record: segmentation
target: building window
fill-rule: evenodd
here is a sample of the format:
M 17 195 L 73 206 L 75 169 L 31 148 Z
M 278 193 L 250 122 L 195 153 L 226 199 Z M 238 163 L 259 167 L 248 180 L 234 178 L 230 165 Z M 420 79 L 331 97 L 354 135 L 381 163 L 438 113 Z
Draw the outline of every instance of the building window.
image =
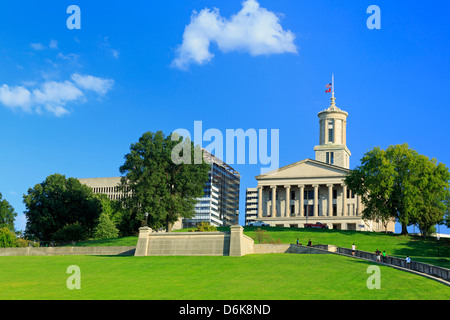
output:
M 349 189 L 347 189 L 347 198 L 355 198 L 355 194 Z
M 304 215 L 307 216 L 313 216 L 314 214 L 314 206 L 312 205 L 304 205 Z
M 329 120 L 328 123 L 328 142 L 333 143 L 334 143 L 334 122 L 333 120 Z
M 326 163 L 331 164 L 333 165 L 334 163 L 334 152 L 326 152 Z
M 305 190 L 304 193 L 304 199 L 307 200 L 313 200 L 314 198 L 314 190 Z

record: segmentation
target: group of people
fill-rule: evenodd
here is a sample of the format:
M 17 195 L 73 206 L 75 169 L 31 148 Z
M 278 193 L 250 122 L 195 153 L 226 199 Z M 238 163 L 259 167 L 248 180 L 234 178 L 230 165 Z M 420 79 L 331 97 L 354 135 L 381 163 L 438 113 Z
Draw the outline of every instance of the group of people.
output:
M 312 243 L 310 239 L 309 240 L 307 246 L 312 246 Z M 297 239 L 296 245 L 297 243 L 297 245 L 301 245 L 301 244 L 298 238 Z
M 376 256 L 376 260 L 377 262 L 381 262 L 381 259 L 383 263 L 386 263 L 387 261 L 387 256 L 385 251 L 381 252 L 377 249 L 375 252 Z M 408 255 L 405 259 L 406 261 L 406 267 L 409 268 L 410 268 L 411 264 L 411 259 Z
M 383 250 L 382 252 L 377 249 L 376 250 L 375 252 L 376 256 L 376 261 L 385 263 L 387 262 L 387 258 L 386 251 Z M 407 268 L 410 268 L 411 262 L 411 260 L 409 256 L 407 256 L 405 260 L 406 260 L 406 264 Z M 355 256 L 356 248 L 356 246 L 353 242 L 352 247 L 352 256 Z M 309 240 L 307 246 L 312 246 L 312 243 L 310 239 Z M 297 239 L 297 245 L 301 245 L 301 244 L 298 238 Z
M 387 259 L 386 253 L 383 249 L 383 252 L 380 252 L 377 248 L 375 252 L 376 256 L 376 260 L 377 262 L 381 262 L 381 259 L 383 263 L 386 263 Z

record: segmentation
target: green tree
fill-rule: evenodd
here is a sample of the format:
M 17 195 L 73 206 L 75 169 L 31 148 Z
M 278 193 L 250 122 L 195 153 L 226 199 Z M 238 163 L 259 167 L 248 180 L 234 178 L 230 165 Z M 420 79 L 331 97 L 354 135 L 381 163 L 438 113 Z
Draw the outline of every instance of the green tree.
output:
M 14 209 L 9 203 L 9 202 L 4 199 L 2 201 L 2 195 L 0 192 L 0 228 L 5 227 L 9 229 L 10 230 L 14 231 L 14 224 L 15 218 L 17 214 Z
M 14 232 L 7 227 L 1 227 L 0 230 L 0 248 L 11 247 L 19 247 L 18 242 Z
M 446 195 L 444 203 L 446 209 L 445 210 L 445 216 L 443 224 L 444 224 L 448 227 L 450 227 L 450 192 Z
M 450 174 L 446 166 L 441 163 L 437 163 L 436 159 L 430 159 L 422 155 L 418 155 L 415 160 L 414 164 L 415 170 L 411 170 L 412 179 L 411 180 L 414 187 L 414 201 L 411 207 L 411 221 L 418 226 L 423 236 L 427 236 L 435 232 L 435 225 L 445 222 L 445 215 L 448 209 L 447 203 L 449 196 L 449 186 Z
M 390 219 L 396 219 L 402 226 L 402 234 L 407 234 L 407 226 L 415 224 L 426 234 L 432 225 L 443 221 L 445 210 L 444 200 L 449 189 L 449 180 L 450 176 L 447 168 L 442 164 L 437 164 L 437 161 L 418 154 L 415 150 L 409 148 L 408 144 L 390 146 L 385 151 L 377 147 L 365 154 L 361 161 L 361 165 L 352 170 L 345 178 L 345 182 L 349 188 L 361 196 L 365 208 L 363 212 L 363 219 L 381 221 L 386 224 Z
M 94 195 L 91 189 L 87 186 L 80 183 L 78 179 L 74 178 L 67 178 L 63 175 L 59 174 L 54 174 L 49 176 L 42 182 L 29 189 L 27 194 L 23 196 L 23 201 L 26 207 L 25 214 L 27 221 L 25 234 L 32 239 L 48 240 L 52 240 L 54 234 L 67 226 L 78 225 L 82 228 L 84 237 L 89 237 L 98 221 L 99 216 L 102 211 L 101 203 Z
M 93 232 L 93 239 L 105 239 L 118 237 L 119 232 L 115 225 L 108 215 L 107 214 L 103 212 L 100 216 L 99 221 Z
M 125 163 L 120 167 L 120 171 L 123 176 L 122 187 L 127 196 L 123 198 L 124 207 L 129 210 L 130 227 L 135 233 L 145 220 L 145 213 L 148 213 L 148 223 L 151 228 L 157 229 L 163 227 L 170 231 L 173 224 L 181 217 L 192 217 L 194 213 L 194 207 L 197 198 L 202 196 L 205 183 L 208 179 L 209 165 L 204 162 L 200 149 L 189 140 L 177 135 L 166 136 L 159 130 L 155 133 L 149 132 L 143 134 L 137 143 L 133 143 L 130 148 L 130 153 L 125 155 Z

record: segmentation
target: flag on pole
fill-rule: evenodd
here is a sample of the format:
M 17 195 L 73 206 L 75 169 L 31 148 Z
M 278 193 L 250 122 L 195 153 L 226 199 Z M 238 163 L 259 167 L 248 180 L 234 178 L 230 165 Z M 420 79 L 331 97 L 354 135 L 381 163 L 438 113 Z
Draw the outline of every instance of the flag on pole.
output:
M 331 92 L 331 88 L 330 88 L 325 91 L 327 93 Z
M 331 92 L 332 84 L 330 84 L 332 83 L 328 84 L 327 83 L 326 88 L 329 88 L 324 92 L 328 93 Z
M 332 87 L 332 83 L 328 84 L 327 83 L 326 88 L 331 88 Z

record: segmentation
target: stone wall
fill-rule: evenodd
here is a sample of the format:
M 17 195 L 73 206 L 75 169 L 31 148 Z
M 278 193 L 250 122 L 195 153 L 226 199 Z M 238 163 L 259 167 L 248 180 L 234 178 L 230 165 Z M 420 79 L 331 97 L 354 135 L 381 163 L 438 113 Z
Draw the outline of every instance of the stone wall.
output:
M 179 232 L 159 233 L 153 232 L 150 228 L 146 227 L 140 228 L 139 236 L 135 254 L 135 256 L 164 255 L 187 255 L 191 256 L 200 255 L 223 256 L 241 256 L 253 252 L 253 240 L 243 234 L 243 228 L 237 225 L 230 227 L 230 232 Z
M 134 255 L 136 247 L 132 246 L 122 246 L 114 247 L 103 246 L 99 247 L 34 247 L 12 248 L 0 248 L 0 256 L 41 256 L 64 255 Z
M 440 278 L 446 281 L 450 281 L 450 269 L 448 269 L 415 261 L 411 261 L 410 265 L 408 266 L 405 259 L 401 258 L 387 256 L 386 259 L 383 263 L 392 266 L 410 270 Z M 376 254 L 374 253 L 356 250 L 355 253 L 355 257 L 356 257 L 368 260 L 376 261 Z M 337 247 L 337 253 L 347 255 L 352 255 L 352 250 L 348 248 Z

